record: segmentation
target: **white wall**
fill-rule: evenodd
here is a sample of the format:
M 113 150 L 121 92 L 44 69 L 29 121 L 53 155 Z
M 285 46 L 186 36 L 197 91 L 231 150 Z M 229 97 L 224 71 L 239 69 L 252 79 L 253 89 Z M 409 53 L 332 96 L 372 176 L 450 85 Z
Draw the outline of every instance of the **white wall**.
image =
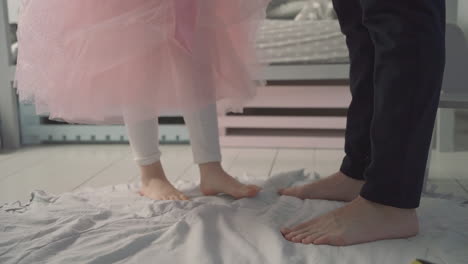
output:
M 446 11 L 447 17 L 447 22 L 450 23 L 457 23 L 458 13 L 458 4 L 459 0 L 446 0 L 446 4 L 447 12 Z M 463 1 L 468 1 L 466 0 L 460 0 Z
M 465 32 L 465 37 L 466 35 L 468 39 L 468 0 L 459 0 L 458 7 L 458 16 L 457 20 L 458 24 L 463 31 Z
M 20 3 L 21 0 L 8 0 L 9 18 L 10 22 L 17 22 L 18 20 L 18 15 Z
M 20 131 L 18 113 L 18 107 L 16 97 L 16 91 L 11 86 L 11 71 L 9 57 L 10 48 L 6 39 L 8 26 L 4 24 L 8 23 L 5 17 L 6 13 L 4 9 L 5 0 L 1 0 L 0 11 L 0 89 L 0 119 L 2 123 L 0 134 L 2 135 L 2 140 L 5 148 L 18 148 L 20 145 Z

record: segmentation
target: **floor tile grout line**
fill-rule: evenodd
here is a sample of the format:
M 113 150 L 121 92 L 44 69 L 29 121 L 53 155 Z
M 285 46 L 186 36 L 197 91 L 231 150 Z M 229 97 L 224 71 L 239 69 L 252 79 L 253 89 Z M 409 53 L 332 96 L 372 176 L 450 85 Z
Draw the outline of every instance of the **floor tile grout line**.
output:
M 127 155 L 130 156 L 132 161 L 136 166 L 135 168 L 137 169 L 137 170 L 133 176 L 129 177 L 128 181 L 126 182 L 131 183 L 132 183 L 136 181 L 140 176 L 140 174 L 139 169 L 134 157 L 133 153 L 130 151 L 131 152 Z
M 192 146 L 190 145 L 188 145 L 190 150 L 189 152 L 192 152 L 192 160 L 177 177 L 175 177 L 174 181 L 176 182 L 180 180 L 185 174 L 186 173 L 194 166 L 196 166 L 195 162 L 193 160 L 193 153 L 191 149 Z M 181 152 L 186 151 L 187 151 L 186 149 L 182 149 Z
M 27 167 L 23 167 L 12 172 L 6 176 L 4 177 L 0 177 L 0 182 L 1 182 L 15 175 L 20 173 L 22 171 L 26 169 L 28 169 L 33 168 L 41 164 L 42 162 L 47 161 L 47 160 L 53 158 L 49 155 L 48 155 L 42 159 L 36 160 L 38 161 L 33 162 L 28 166 Z
M 174 181 L 178 181 L 193 167 L 198 165 L 196 164 L 192 162 L 192 163 L 189 164 L 174 180 Z
M 316 158 L 317 148 L 313 148 L 311 149 L 312 151 L 312 165 L 310 166 L 312 173 L 312 174 L 316 174 L 318 173 L 317 170 L 317 166 L 318 168 Z
M 240 154 L 240 150 L 237 149 L 234 155 L 232 156 L 234 156 L 229 163 L 225 164 L 226 166 L 223 165 L 223 161 L 222 159 L 221 164 L 223 168 L 226 172 L 233 166 L 233 164 L 237 159 Z
M 225 164 L 225 165 L 229 166 L 233 163 L 236 158 L 237 160 L 238 154 L 239 156 L 240 150 L 238 149 L 237 149 L 233 150 L 233 152 L 235 154 L 230 154 L 231 156 L 230 162 Z M 223 154 L 223 150 L 221 150 L 221 162 L 222 164 L 225 160 L 224 157 L 230 155 L 225 155 Z
M 71 191 L 75 191 L 84 185 L 89 182 L 97 176 L 114 165 L 118 162 L 122 161 L 124 159 L 129 155 L 127 154 L 126 154 L 121 157 L 111 162 L 107 165 L 102 168 L 85 180 L 80 184 L 73 188 L 72 189 Z
M 458 179 L 454 179 L 455 181 L 466 193 L 468 196 L 468 190 Z
M 53 156 L 51 155 L 44 155 L 45 157 L 43 158 L 30 163 L 29 165 L 20 169 L 15 170 L 7 175 L 2 177 L 0 177 L 0 182 L 1 182 L 10 178 L 15 175 L 20 174 L 22 171 L 36 167 L 49 160 L 53 158 Z M 21 156 L 22 155 L 18 153 L 22 153 L 25 155 L 33 155 L 28 151 L 32 150 L 36 150 L 44 147 L 35 146 L 33 147 L 26 147 L 22 149 L 21 148 L 18 152 L 11 154 L 14 155 L 10 158 L 4 159 L 7 160 L 11 160 Z M 56 150 L 54 146 L 52 150 L 52 148 L 47 148 L 47 151 L 52 151 L 52 153 L 37 153 L 40 154 L 53 154 L 60 150 Z
M 317 172 L 318 170 L 318 163 L 317 161 L 318 149 L 314 148 L 313 151 L 313 169 L 315 173 L 319 173 Z
M 4 163 L 3 162 L 11 159 L 15 157 L 15 155 L 13 154 L 8 154 L 12 156 L 8 157 L 5 158 L 1 159 L 0 158 L 0 163 Z
M 229 164 L 228 168 L 224 169 L 227 171 L 231 170 L 235 163 L 238 159 L 240 155 L 241 151 L 239 150 L 238 150 L 230 165 Z
M 133 183 L 139 179 L 140 175 L 139 173 L 135 173 L 134 175 L 129 178 L 128 183 Z
M 279 154 L 279 149 L 275 149 L 275 155 L 272 161 L 272 163 L 269 170 L 268 174 L 268 178 L 270 178 L 274 167 L 277 160 L 277 158 Z

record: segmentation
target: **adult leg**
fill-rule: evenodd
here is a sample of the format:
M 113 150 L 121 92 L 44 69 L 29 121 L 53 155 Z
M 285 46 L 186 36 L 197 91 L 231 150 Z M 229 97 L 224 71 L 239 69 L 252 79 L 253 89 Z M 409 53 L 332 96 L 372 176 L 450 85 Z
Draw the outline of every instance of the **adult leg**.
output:
M 409 237 L 418 233 L 418 222 L 415 210 L 419 203 L 424 173 L 441 85 L 444 66 L 445 4 L 443 0 L 393 1 L 361 0 L 363 11 L 363 23 L 368 28 L 375 47 L 375 83 L 374 112 L 371 128 L 371 163 L 365 173 L 366 182 L 360 196 L 344 207 L 302 224 L 289 231 L 286 237 L 294 242 L 337 245 L 348 245 L 378 240 Z
M 192 148 L 194 160 L 199 166 L 201 179 L 201 191 L 206 195 L 216 195 L 220 193 L 225 193 L 237 198 L 252 197 L 256 195 L 260 189 L 256 186 L 242 184 L 225 172 L 221 165 L 221 157 L 217 116 L 216 105 L 212 104 L 200 110 L 187 112 L 183 115 L 190 134 Z
M 370 33 L 376 48 L 374 117 L 372 121 L 371 134 L 372 150 L 371 163 L 365 173 L 366 182 L 361 193 L 363 198 L 377 203 L 400 208 L 417 208 L 419 204 L 428 155 L 442 83 L 445 63 L 445 0 L 418 0 L 414 1 L 396 0 L 389 1 L 361 0 L 363 8 L 363 21 Z
M 350 84 L 352 100 L 348 110 L 347 123 L 345 138 L 345 155 L 340 171 L 329 177 L 303 186 L 288 188 L 280 191 L 281 194 L 298 197 L 302 199 L 320 199 L 350 201 L 358 196 L 363 184 L 365 170 L 370 162 L 371 149 L 370 144 L 370 129 L 373 112 L 374 82 L 374 46 L 367 29 L 362 23 L 362 9 L 358 0 L 334 0 L 334 6 L 339 19 L 342 31 L 346 37 L 350 60 Z
M 142 184 L 140 192 L 143 195 L 155 200 L 187 200 L 187 197 L 177 190 L 167 179 L 160 161 L 161 153 L 159 149 L 158 124 L 158 118 L 154 119 L 135 123 L 133 122 L 126 122 L 127 132 L 135 160 L 139 166 L 141 173 L 141 180 Z
M 364 172 L 370 162 L 371 151 L 370 138 L 370 128 L 373 115 L 374 81 L 374 66 L 375 54 L 374 45 L 367 29 L 362 23 L 362 10 L 358 0 L 334 0 L 334 5 L 339 18 L 342 30 L 346 37 L 350 56 L 350 84 L 352 96 L 352 101 L 348 110 L 345 144 L 345 149 L 346 155 L 344 159 L 340 171 L 349 176 L 358 180 L 364 180 Z

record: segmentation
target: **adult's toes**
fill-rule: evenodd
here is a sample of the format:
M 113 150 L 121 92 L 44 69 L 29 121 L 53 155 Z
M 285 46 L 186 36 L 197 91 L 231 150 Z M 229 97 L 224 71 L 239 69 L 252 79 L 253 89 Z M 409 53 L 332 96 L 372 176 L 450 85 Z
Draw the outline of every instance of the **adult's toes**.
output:
M 319 236 L 320 237 L 324 235 L 321 233 L 313 233 L 311 234 L 306 237 L 302 239 L 302 243 L 305 244 L 310 244 L 314 243 L 314 245 L 316 240 Z
M 312 244 L 313 242 L 312 235 L 311 237 L 310 235 L 302 239 L 302 244 Z
M 286 235 L 290 233 L 291 232 L 293 231 L 289 228 L 281 228 L 280 231 L 283 235 Z
M 306 245 L 311 244 L 312 244 L 313 241 L 311 240 L 310 236 L 306 236 L 308 237 L 303 238 L 301 242 L 301 243 Z
M 317 238 L 313 241 L 313 244 L 318 245 L 330 245 L 332 241 L 332 237 L 330 235 L 326 234 L 327 235 L 323 235 Z
M 334 235 L 326 234 L 315 239 L 313 243 L 316 245 L 326 245 L 341 246 L 345 246 L 346 244 L 344 239 L 342 238 L 344 237 Z
M 292 232 L 287 235 L 286 236 L 287 239 L 291 239 L 297 236 L 302 234 L 310 232 L 309 231 L 308 227 L 297 231 L 294 231 Z
M 308 221 L 295 226 L 291 228 L 292 232 L 297 231 L 304 229 L 314 229 L 314 225 L 317 221 L 317 219 L 313 219 L 315 220 Z
M 295 236 L 290 240 L 293 242 L 297 243 L 301 243 L 303 239 L 310 235 L 310 233 L 309 232 L 305 232 L 303 233 Z

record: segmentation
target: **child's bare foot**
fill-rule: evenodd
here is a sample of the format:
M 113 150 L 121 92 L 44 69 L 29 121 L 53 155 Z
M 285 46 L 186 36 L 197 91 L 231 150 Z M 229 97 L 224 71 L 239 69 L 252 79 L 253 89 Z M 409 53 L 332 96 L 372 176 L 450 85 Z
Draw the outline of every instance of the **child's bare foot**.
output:
M 164 173 L 162 166 L 160 162 L 157 162 L 153 164 L 148 166 L 141 166 L 142 180 L 142 186 L 139 194 L 155 200 L 189 200 L 186 196 L 175 188 L 167 179 Z
M 241 183 L 225 172 L 220 163 L 218 162 L 209 163 L 201 164 L 200 167 L 201 182 L 200 185 L 201 190 L 204 195 L 216 195 L 222 193 L 230 195 L 237 199 L 256 196 L 260 190 L 259 186 L 251 185 L 246 185 Z
M 351 178 L 340 172 L 337 172 L 331 176 L 305 185 L 292 187 L 280 190 L 279 193 L 283 195 L 296 197 L 302 199 L 318 199 L 327 200 L 344 201 L 349 202 L 358 197 L 364 182 Z
M 286 239 L 292 242 L 306 244 L 344 246 L 375 241 L 388 239 L 407 238 L 417 235 L 419 228 L 418 220 L 416 210 L 412 209 L 400 209 L 371 202 L 359 196 L 349 204 L 325 215 L 309 221 L 292 228 L 293 229 L 285 228 L 281 230 Z

